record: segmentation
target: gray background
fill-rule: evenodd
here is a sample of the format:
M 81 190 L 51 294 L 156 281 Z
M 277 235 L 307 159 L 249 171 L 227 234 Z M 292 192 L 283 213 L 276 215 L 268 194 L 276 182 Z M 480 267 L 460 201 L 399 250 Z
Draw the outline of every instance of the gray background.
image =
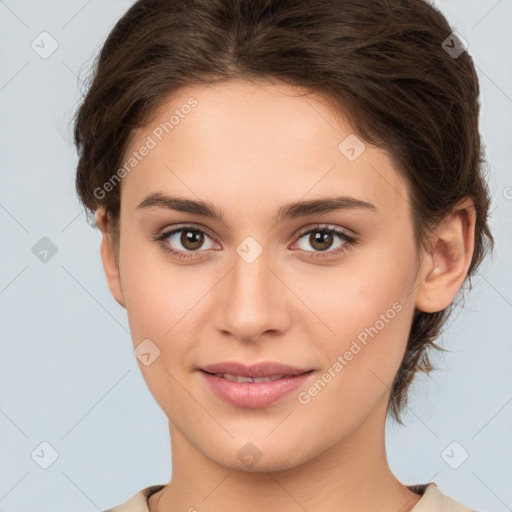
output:
M 170 446 L 166 417 L 153 400 L 141 376 L 133 352 L 125 311 L 113 300 L 106 284 L 99 255 L 100 233 L 90 227 L 74 193 L 74 174 L 77 158 L 72 142 L 71 121 L 88 68 L 113 24 L 132 2 L 127 0 L 52 1 L 0 0 L 0 168 L 1 172 L 0 205 L 2 256 L 0 271 L 1 341 L 0 372 L 0 511 L 95 511 L 119 504 L 147 485 L 167 482 L 171 477 Z M 497 244 L 494 258 L 482 267 L 463 306 L 458 307 L 441 342 L 450 352 L 433 358 L 441 370 L 416 381 L 403 428 L 388 423 L 387 440 L 389 461 L 397 476 L 406 484 L 436 481 L 442 491 L 478 511 L 512 511 L 512 357 L 511 328 L 512 306 L 511 244 L 512 202 L 512 35 L 512 0 L 439 0 L 437 4 L 457 31 L 467 40 L 480 77 L 482 109 L 481 128 L 490 164 L 490 186 L 493 197 L 492 226 Z M 46 236 L 58 250 L 43 263 L 34 253 Z M 39 443 L 48 442 L 59 456 L 46 470 L 40 466 L 51 463 L 51 449 Z M 40 53 L 52 50 L 52 44 L 59 44 L 55 52 L 43 59 Z

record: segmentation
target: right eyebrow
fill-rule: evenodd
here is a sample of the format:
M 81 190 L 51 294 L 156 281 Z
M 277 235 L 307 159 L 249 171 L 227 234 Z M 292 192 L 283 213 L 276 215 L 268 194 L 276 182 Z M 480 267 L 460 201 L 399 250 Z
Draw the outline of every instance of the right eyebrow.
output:
M 221 211 L 216 209 L 214 205 L 206 202 L 164 195 L 159 193 L 151 193 L 136 207 L 139 209 L 157 207 L 181 212 L 190 213 L 212 218 L 223 222 L 223 216 Z

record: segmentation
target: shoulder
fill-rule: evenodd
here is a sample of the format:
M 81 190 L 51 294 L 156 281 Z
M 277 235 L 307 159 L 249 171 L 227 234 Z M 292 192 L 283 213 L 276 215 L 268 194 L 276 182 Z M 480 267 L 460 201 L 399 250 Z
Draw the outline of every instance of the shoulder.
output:
M 163 484 L 157 484 L 146 487 L 138 492 L 125 502 L 112 508 L 110 508 L 102 512 L 149 512 L 148 501 L 149 497 L 160 490 L 166 485 Z
M 443 493 L 439 488 L 436 483 L 432 482 L 427 484 L 411 485 L 407 487 L 414 492 L 421 494 L 423 495 L 410 512 L 476 512 Z M 148 501 L 149 497 L 163 488 L 165 484 L 157 484 L 142 489 L 125 502 L 117 506 L 108 509 L 102 512 L 149 512 Z
M 415 506 L 411 510 L 411 512 L 476 512 L 443 493 L 439 488 L 435 482 L 429 482 L 431 483 L 408 486 L 409 489 L 422 495 L 422 496 Z

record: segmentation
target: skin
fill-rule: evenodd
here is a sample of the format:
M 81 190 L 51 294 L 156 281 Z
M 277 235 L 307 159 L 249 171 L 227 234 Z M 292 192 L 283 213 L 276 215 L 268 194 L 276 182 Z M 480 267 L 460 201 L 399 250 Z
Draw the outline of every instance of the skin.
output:
M 269 81 L 234 80 L 220 84 L 186 87 L 160 105 L 150 123 L 135 133 L 129 152 L 137 149 L 154 128 L 193 96 L 199 103 L 122 181 L 119 261 L 102 207 L 96 217 L 103 235 L 101 255 L 109 287 L 116 301 L 126 308 L 135 348 L 148 337 L 161 351 L 151 365 L 138 364 L 148 387 L 169 420 L 172 454 L 172 481 L 148 500 L 151 512 L 195 510 L 213 512 L 238 509 L 251 512 L 272 510 L 291 511 L 410 511 L 420 498 L 392 475 L 385 451 L 385 421 L 390 388 L 405 352 L 408 333 L 415 310 L 439 311 L 450 305 L 467 274 L 473 251 L 474 211 L 467 200 L 437 227 L 426 248 L 416 248 L 406 180 L 394 167 L 390 154 L 370 144 L 355 161 L 349 161 L 337 147 L 353 130 L 319 94 L 299 95 L 299 89 Z M 237 407 L 221 400 L 206 386 L 196 367 L 226 360 L 250 362 L 276 361 L 315 370 L 315 375 L 301 390 L 307 389 L 345 353 L 362 330 L 374 324 L 397 301 L 402 308 L 307 405 L 299 403 L 296 391 L 268 407 L 253 409 Z M 289 219 L 276 224 L 273 218 L 283 204 L 345 194 L 374 204 L 377 211 L 355 208 Z M 154 236 L 182 222 L 211 231 L 191 260 L 166 254 Z M 224 213 L 224 222 L 195 214 L 137 206 L 152 191 L 212 203 Z M 320 251 L 312 236 L 298 233 L 325 224 L 358 237 L 358 242 L 351 247 L 335 236 L 325 246 L 330 253 L 345 243 L 345 251 L 323 259 L 313 258 Z M 249 265 L 235 250 L 248 235 L 254 238 L 264 251 Z M 250 441 L 262 455 L 255 465 L 247 468 L 237 454 Z M 180 243 L 181 232 L 166 240 L 174 249 L 191 253 L 191 246 Z

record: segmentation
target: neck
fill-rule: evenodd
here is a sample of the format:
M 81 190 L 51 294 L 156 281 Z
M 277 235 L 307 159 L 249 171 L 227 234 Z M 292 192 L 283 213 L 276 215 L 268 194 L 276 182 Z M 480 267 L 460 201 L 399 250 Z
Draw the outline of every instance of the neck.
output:
M 151 512 L 203 511 L 214 512 L 237 509 L 253 512 L 267 512 L 271 503 L 273 511 L 294 512 L 301 509 L 311 511 L 326 511 L 331 510 L 357 512 L 372 510 L 409 512 L 421 497 L 405 487 L 392 473 L 387 462 L 385 442 L 386 401 L 382 406 L 336 445 L 304 463 L 289 469 L 277 471 L 242 471 L 222 465 L 208 457 L 191 445 L 176 426 L 169 422 L 170 428 L 173 468 L 172 480 L 166 487 L 151 497 L 149 503 Z

